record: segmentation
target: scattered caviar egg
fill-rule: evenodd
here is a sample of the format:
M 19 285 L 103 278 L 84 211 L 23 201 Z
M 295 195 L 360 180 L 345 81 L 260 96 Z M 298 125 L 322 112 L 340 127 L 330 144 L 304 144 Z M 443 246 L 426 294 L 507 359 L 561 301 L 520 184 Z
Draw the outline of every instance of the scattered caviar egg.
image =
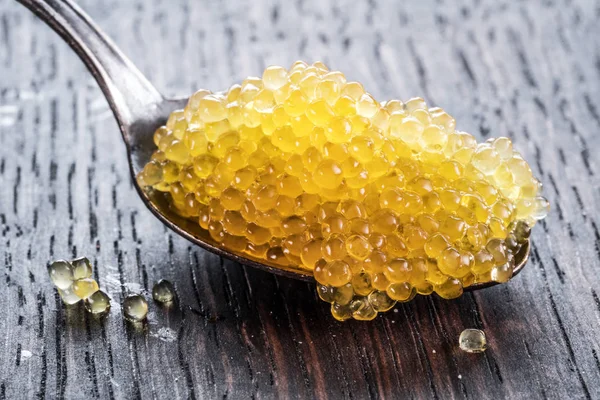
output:
M 92 314 L 97 315 L 102 315 L 106 313 L 110 310 L 110 298 L 104 291 L 98 290 L 85 299 L 84 304 L 86 310 Z
M 99 290 L 99 286 L 95 280 L 91 278 L 84 278 L 73 282 L 72 289 L 74 294 L 75 294 L 81 299 L 85 299 L 87 298 Z
M 459 297 L 467 287 L 477 283 L 505 282 L 512 278 L 517 254 L 527 245 L 532 227 L 549 213 L 549 203 L 541 194 L 541 185 L 509 138 L 502 137 L 478 144 L 472 135 L 457 130 L 455 119 L 439 107 L 429 108 L 424 98 L 378 102 L 359 82 L 349 82 L 341 72 L 331 71 L 321 63 L 298 62 L 289 68 L 269 66 L 259 78 L 249 78 L 224 93 L 196 92 L 183 110 L 174 111 L 166 124 L 153 134 L 157 150 L 138 176 L 138 183 L 148 190 L 163 192 L 175 213 L 198 224 L 216 244 L 242 256 L 276 267 L 314 275 L 320 298 L 331 304 L 332 315 L 338 320 L 368 320 L 402 302 L 433 293 L 447 299 Z
M 64 304 L 69 305 L 73 305 L 81 301 L 80 297 L 74 293 L 71 287 L 68 288 L 63 290 L 64 289 L 57 288 L 60 297 Z
M 93 271 L 91 263 L 86 257 L 81 257 L 71 261 L 73 274 L 73 280 L 77 280 L 91 277 Z
M 170 281 L 163 279 L 161 279 L 154 285 L 152 291 L 152 295 L 154 300 L 160 303 L 166 303 L 170 302 L 174 299 L 175 295 L 174 287 Z
M 148 310 L 148 304 L 146 300 L 143 296 L 139 295 L 129 295 L 123 302 L 123 312 L 126 319 L 132 322 L 139 322 L 145 320 L 147 316 Z
M 470 353 L 480 353 L 485 351 L 487 347 L 487 343 L 486 336 L 484 332 L 478 329 L 466 329 L 461 332 L 459 339 L 459 347 L 464 351 Z
M 63 260 L 58 260 L 51 263 L 48 267 L 48 273 L 52 282 L 58 289 L 65 290 L 69 289 L 73 283 L 74 279 L 73 273 L 73 269 L 72 265 L 68 262 Z

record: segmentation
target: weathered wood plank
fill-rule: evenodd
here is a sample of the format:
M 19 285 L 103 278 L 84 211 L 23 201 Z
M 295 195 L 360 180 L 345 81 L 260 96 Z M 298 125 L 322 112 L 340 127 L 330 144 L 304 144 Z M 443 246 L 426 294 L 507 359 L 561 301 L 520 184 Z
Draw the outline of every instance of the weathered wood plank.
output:
M 104 98 L 81 63 L 58 37 L 13 0 L 0 0 L 0 283 L 0 294 L 0 398 L 213 398 L 217 397 L 444 398 L 600 398 L 600 213 L 600 167 L 597 152 L 600 147 L 600 3 L 591 0 L 518 2 L 477 1 L 363 2 L 317 0 L 232 2 L 81 0 L 81 4 L 164 93 L 186 94 L 202 86 L 217 91 L 272 64 L 289 64 L 297 59 L 322 60 L 364 84 L 378 98 L 425 96 L 430 103 L 442 106 L 457 118 L 459 127 L 481 138 L 509 135 L 543 181 L 554 211 L 534 232 L 532 260 L 524 272 L 513 282 L 452 301 L 420 297 L 369 323 L 333 321 L 311 286 L 242 267 L 196 248 L 167 231 L 145 210 L 131 186 L 119 132 Z M 46 278 L 45 265 L 50 259 L 84 254 L 94 260 L 98 282 L 113 298 L 113 310 L 106 320 L 94 320 L 79 308 L 65 309 Z M 128 291 L 147 290 L 161 277 L 176 283 L 179 302 L 168 310 L 153 306 L 148 325 L 138 330 L 122 322 L 119 302 Z M 455 346 L 462 328 L 477 327 L 486 330 L 491 348 L 482 355 L 467 355 Z

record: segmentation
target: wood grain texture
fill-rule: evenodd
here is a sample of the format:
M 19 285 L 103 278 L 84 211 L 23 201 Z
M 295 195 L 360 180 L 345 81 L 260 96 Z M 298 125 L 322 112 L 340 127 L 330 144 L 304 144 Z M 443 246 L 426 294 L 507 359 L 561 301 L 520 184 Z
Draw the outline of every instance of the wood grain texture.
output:
M 308 0 L 300 1 L 86 0 L 79 3 L 157 86 L 167 94 L 187 94 L 200 87 L 219 91 L 270 64 L 290 65 L 295 59 L 321 60 L 361 82 L 379 99 L 423 96 L 432 104 L 442 106 L 457 118 L 459 128 L 483 138 L 509 135 L 545 184 L 545 192 L 553 207 L 551 215 L 534 230 L 531 262 L 513 282 L 448 301 L 433 297 L 416 299 L 371 322 L 335 322 L 310 285 L 245 268 L 200 250 L 166 230 L 144 207 L 133 190 L 118 129 L 104 98 L 82 64 L 58 36 L 13 0 L 0 1 L 0 399 L 33 398 L 176 398 L 534 398 L 600 399 L 600 134 L 600 1 L 421 0 L 417 2 Z M 47 278 L 44 266 L 49 260 L 87 254 L 96 265 L 95 278 L 113 299 L 113 310 L 105 320 L 94 320 L 79 307 L 65 310 Z M 176 284 L 179 303 L 167 309 L 152 305 L 148 324 L 139 330 L 123 322 L 119 304 L 128 291 L 147 290 L 161 277 Z M 482 355 L 469 355 L 456 348 L 460 331 L 474 326 L 485 330 L 491 348 Z

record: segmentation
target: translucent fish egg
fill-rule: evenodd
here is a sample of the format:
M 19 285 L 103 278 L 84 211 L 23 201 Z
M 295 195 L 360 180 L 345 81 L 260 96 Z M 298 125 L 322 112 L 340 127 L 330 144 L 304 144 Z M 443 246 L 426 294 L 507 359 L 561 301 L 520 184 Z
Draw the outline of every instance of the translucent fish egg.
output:
M 104 291 L 98 290 L 85 299 L 84 304 L 86 310 L 92 314 L 97 315 L 101 315 L 107 313 L 110 309 L 110 298 Z
M 87 278 L 91 278 L 93 270 L 91 262 L 85 257 L 81 257 L 71 261 L 73 273 L 73 279 L 76 280 Z
M 73 282 L 74 278 L 73 274 L 72 265 L 68 262 L 63 260 L 59 260 L 51 263 L 48 267 L 48 273 L 54 285 L 58 288 L 62 290 L 66 290 L 70 288 Z
M 99 290 L 99 286 L 95 280 L 90 278 L 84 278 L 73 282 L 72 289 L 74 294 L 78 296 L 81 299 L 85 299 L 87 298 Z
M 154 300 L 160 303 L 167 303 L 173 301 L 175 296 L 175 291 L 172 283 L 167 280 L 161 279 L 154 285 L 152 291 L 152 295 Z
M 139 322 L 145 320 L 147 316 L 148 310 L 148 304 L 146 300 L 143 296 L 139 295 L 129 295 L 123 302 L 123 311 L 125 318 L 132 322 Z
M 68 288 L 64 290 L 63 290 L 59 288 L 57 289 L 60 297 L 64 304 L 69 305 L 73 305 L 81 301 L 81 298 L 74 293 L 71 287 Z
M 459 341 L 459 345 L 462 350 L 466 352 L 473 353 L 477 353 L 484 352 L 487 347 L 486 335 L 483 331 L 476 329 L 466 329 L 460 334 Z

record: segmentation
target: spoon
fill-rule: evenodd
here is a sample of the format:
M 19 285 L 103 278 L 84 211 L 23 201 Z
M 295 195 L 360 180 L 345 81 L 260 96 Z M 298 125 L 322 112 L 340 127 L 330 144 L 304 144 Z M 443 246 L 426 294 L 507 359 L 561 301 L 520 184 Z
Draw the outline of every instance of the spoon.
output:
M 162 193 L 155 191 L 147 191 L 140 187 L 135 178 L 149 160 L 155 147 L 153 140 L 153 134 L 156 129 L 164 124 L 172 111 L 185 108 L 187 98 L 169 99 L 161 95 L 133 64 L 75 3 L 69 0 L 16 0 L 28 8 L 62 37 L 83 61 L 98 83 L 108 102 L 118 123 L 126 147 L 130 170 L 134 185 L 143 202 L 161 222 L 181 236 L 209 251 L 237 262 L 276 274 L 307 281 L 314 280 L 311 272 L 301 269 L 268 264 L 265 260 L 254 259 L 231 252 L 217 244 L 198 224 L 183 218 L 170 211 L 167 200 Z M 513 277 L 523 269 L 529 256 L 530 244 L 528 240 L 515 256 L 515 265 Z M 497 285 L 496 281 L 472 284 L 464 290 L 475 290 Z

